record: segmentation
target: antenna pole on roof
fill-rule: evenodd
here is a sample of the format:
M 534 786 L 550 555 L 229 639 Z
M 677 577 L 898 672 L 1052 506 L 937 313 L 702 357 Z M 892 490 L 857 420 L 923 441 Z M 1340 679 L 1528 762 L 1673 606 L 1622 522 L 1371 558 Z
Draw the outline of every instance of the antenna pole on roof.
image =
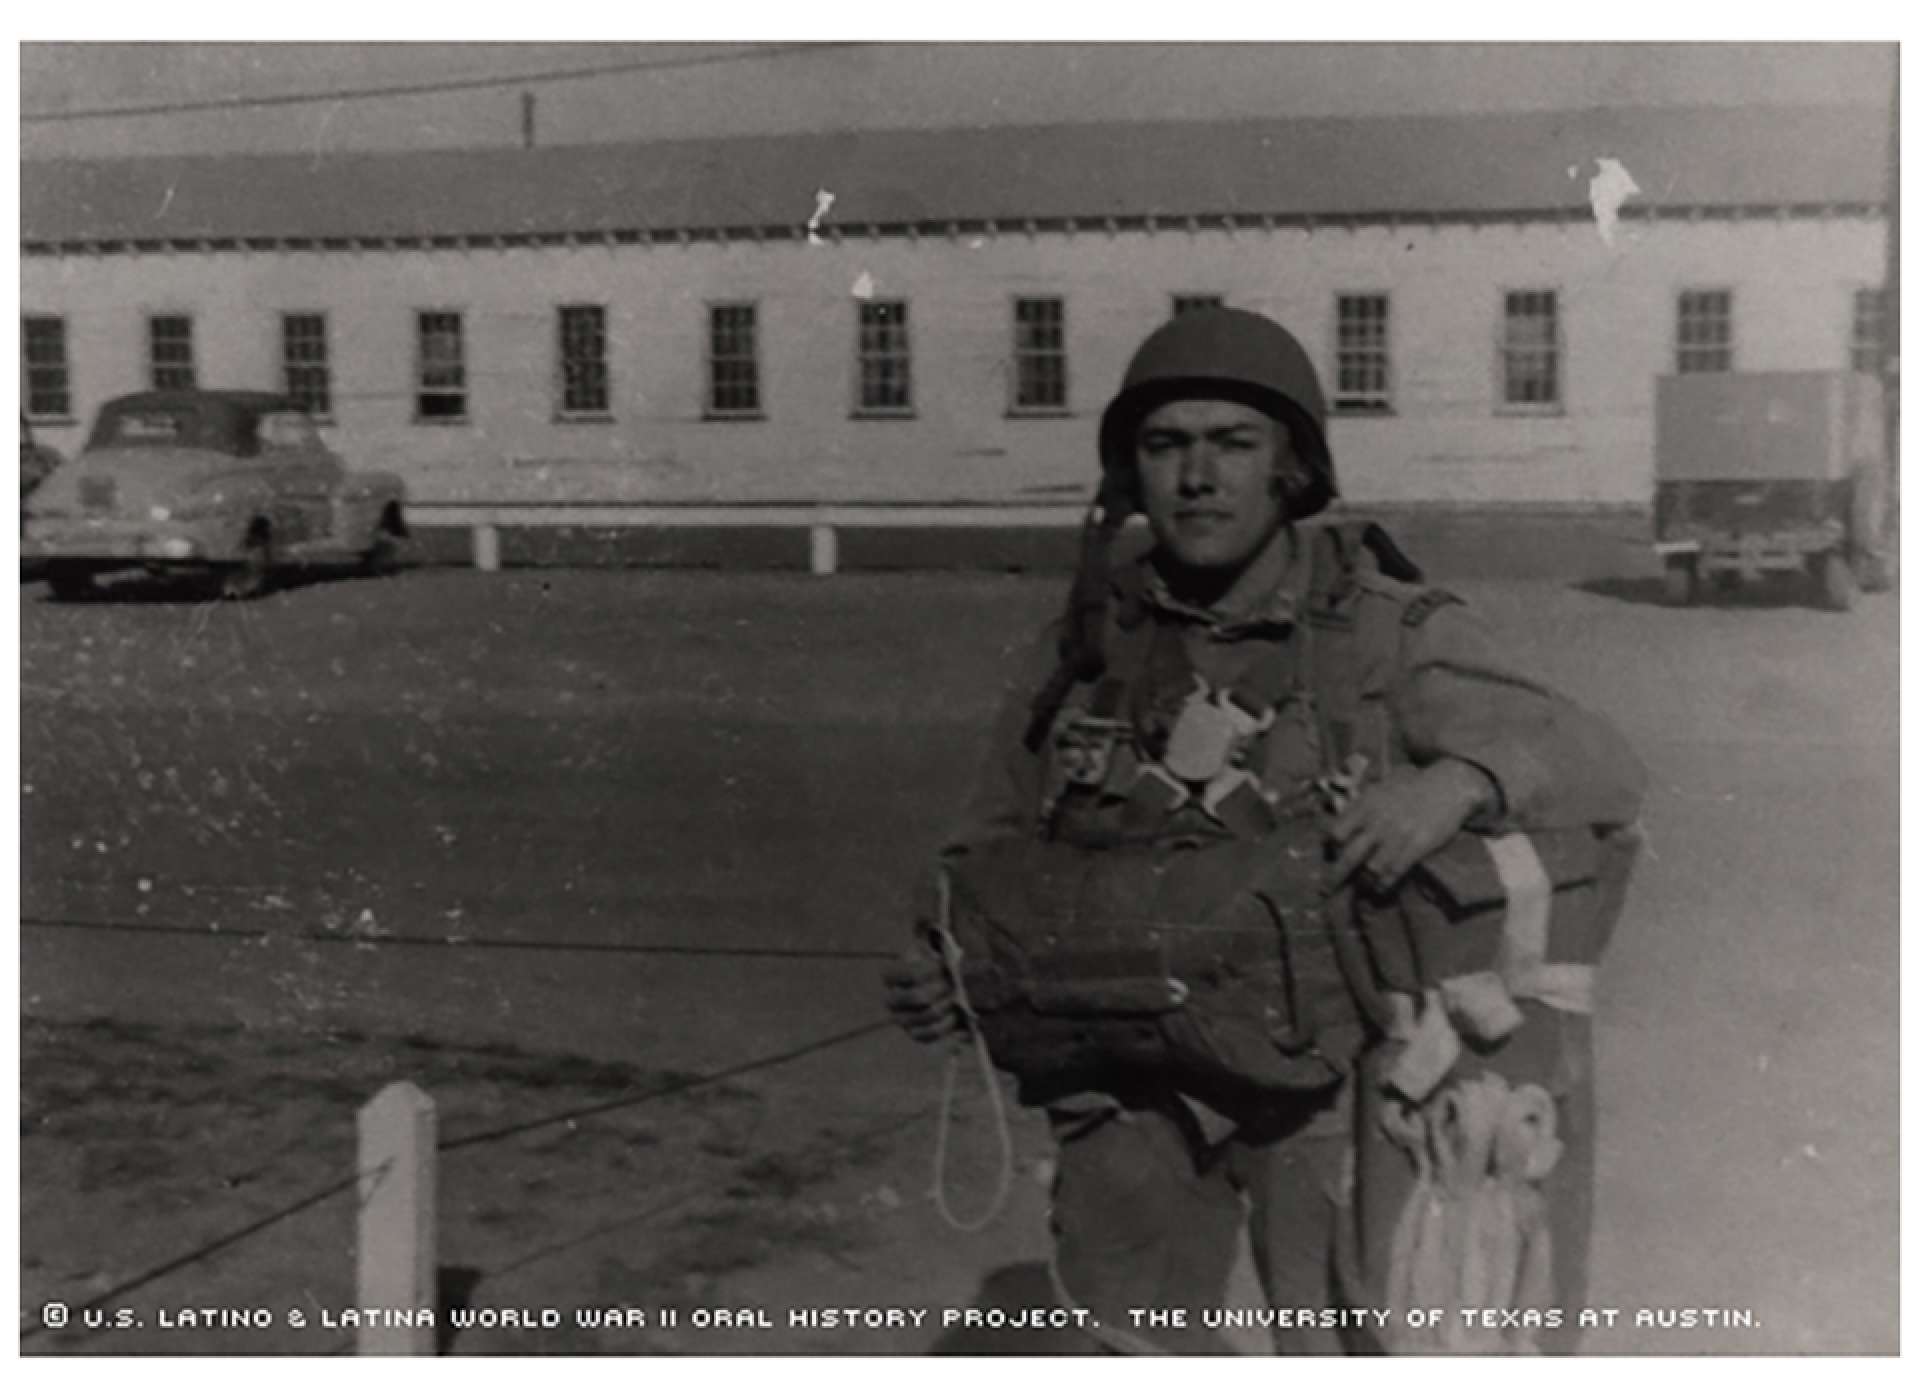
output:
M 528 91 L 521 93 L 521 123 L 523 148 L 532 149 L 535 145 L 535 114 L 536 100 L 533 92 Z

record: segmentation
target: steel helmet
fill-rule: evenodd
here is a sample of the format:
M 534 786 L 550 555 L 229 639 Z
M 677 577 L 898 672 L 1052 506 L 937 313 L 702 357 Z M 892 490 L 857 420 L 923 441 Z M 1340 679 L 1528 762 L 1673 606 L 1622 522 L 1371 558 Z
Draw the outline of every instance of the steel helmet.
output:
M 1267 316 L 1236 308 L 1210 307 L 1183 313 L 1151 334 L 1129 362 L 1121 388 L 1103 414 L 1098 441 L 1103 473 L 1100 501 L 1111 519 L 1141 510 L 1134 441 L 1140 420 L 1161 405 L 1177 399 L 1206 398 L 1238 401 L 1260 410 L 1287 426 L 1297 457 L 1312 472 L 1313 482 L 1288 500 L 1289 513 L 1298 520 L 1323 510 L 1338 492 L 1325 433 L 1326 404 L 1315 370 L 1304 348 L 1292 334 Z

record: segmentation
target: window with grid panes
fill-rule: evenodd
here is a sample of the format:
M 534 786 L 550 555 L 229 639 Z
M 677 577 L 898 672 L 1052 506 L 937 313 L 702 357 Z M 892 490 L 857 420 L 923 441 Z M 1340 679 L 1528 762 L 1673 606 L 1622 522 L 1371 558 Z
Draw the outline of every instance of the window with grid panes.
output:
M 1850 365 L 1854 370 L 1880 374 L 1887 340 L 1887 298 L 1883 288 L 1863 288 L 1853 291 L 1850 343 Z
M 422 311 L 417 314 L 417 354 L 416 419 L 426 421 L 452 421 L 465 419 L 469 410 L 464 355 L 463 316 L 458 311 Z
M 192 317 L 184 315 L 170 314 L 149 317 L 149 384 L 155 390 L 192 389 L 196 386 Z
M 1504 296 L 1500 354 L 1502 407 L 1512 410 L 1553 410 L 1562 403 L 1561 345 L 1557 293 L 1552 290 L 1507 291 Z
M 759 414 L 761 406 L 757 353 L 757 308 L 751 303 L 713 305 L 709 309 L 708 385 L 708 413 L 718 416 Z
M 64 420 L 71 417 L 70 379 L 64 318 L 55 316 L 28 316 L 22 318 L 23 405 L 25 414 L 31 419 Z
M 284 387 L 286 394 L 316 419 L 331 418 L 330 368 L 326 316 L 320 313 L 300 312 L 282 314 L 282 350 Z
M 912 407 L 908 310 L 906 301 L 861 301 L 858 307 L 859 412 L 868 413 L 907 413 Z
M 1389 337 L 1389 299 L 1385 293 L 1348 293 L 1336 295 L 1336 367 L 1334 405 L 1335 411 L 1358 414 L 1390 412 L 1392 408 Z
M 608 364 L 605 308 L 597 305 L 561 306 L 558 319 L 560 367 L 560 410 L 563 415 L 604 415 L 610 411 L 610 380 Z
M 1679 374 L 1729 372 L 1733 367 L 1732 292 L 1728 289 L 1690 289 L 1680 292 L 1676 305 L 1675 368 Z
M 1014 306 L 1015 406 L 1016 410 L 1064 410 L 1067 405 L 1067 368 L 1064 329 L 1064 301 L 1058 297 L 1017 299 Z
M 1224 297 L 1217 294 L 1196 293 L 1174 294 L 1172 301 L 1172 314 L 1175 318 L 1193 311 L 1224 306 Z

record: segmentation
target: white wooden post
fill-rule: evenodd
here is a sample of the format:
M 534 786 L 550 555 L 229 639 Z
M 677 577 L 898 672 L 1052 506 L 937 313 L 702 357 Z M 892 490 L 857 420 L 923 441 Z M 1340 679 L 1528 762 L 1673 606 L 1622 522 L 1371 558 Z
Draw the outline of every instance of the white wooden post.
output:
M 473 526 L 473 560 L 477 570 L 489 572 L 498 571 L 500 567 L 499 534 L 497 526 L 487 524 Z
M 812 574 L 818 576 L 833 575 L 837 570 L 837 536 L 834 525 L 817 523 L 810 527 L 810 564 Z
M 433 1355 L 436 1337 L 431 1310 L 436 1306 L 436 1113 L 432 1099 L 409 1081 L 389 1084 L 361 1108 L 358 1115 L 359 1202 L 357 1256 L 357 1306 L 364 1319 L 357 1333 L 360 1355 Z M 382 1325 L 381 1319 L 392 1319 L 395 1309 L 425 1325 Z

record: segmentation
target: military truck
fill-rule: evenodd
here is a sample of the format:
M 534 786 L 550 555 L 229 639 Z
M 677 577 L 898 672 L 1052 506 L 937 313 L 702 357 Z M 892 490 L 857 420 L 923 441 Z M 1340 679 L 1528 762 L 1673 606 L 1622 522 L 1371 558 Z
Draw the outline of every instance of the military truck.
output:
M 1838 611 L 1851 607 L 1857 587 L 1878 591 L 1891 584 L 1893 553 L 1890 541 L 1894 494 L 1885 440 L 1880 381 L 1870 374 L 1849 371 L 1696 373 L 1661 376 L 1656 382 L 1654 502 L 1654 548 L 1664 561 L 1664 590 L 1670 604 L 1694 603 L 1708 583 L 1727 587 L 1781 571 L 1804 572 L 1822 605 Z

